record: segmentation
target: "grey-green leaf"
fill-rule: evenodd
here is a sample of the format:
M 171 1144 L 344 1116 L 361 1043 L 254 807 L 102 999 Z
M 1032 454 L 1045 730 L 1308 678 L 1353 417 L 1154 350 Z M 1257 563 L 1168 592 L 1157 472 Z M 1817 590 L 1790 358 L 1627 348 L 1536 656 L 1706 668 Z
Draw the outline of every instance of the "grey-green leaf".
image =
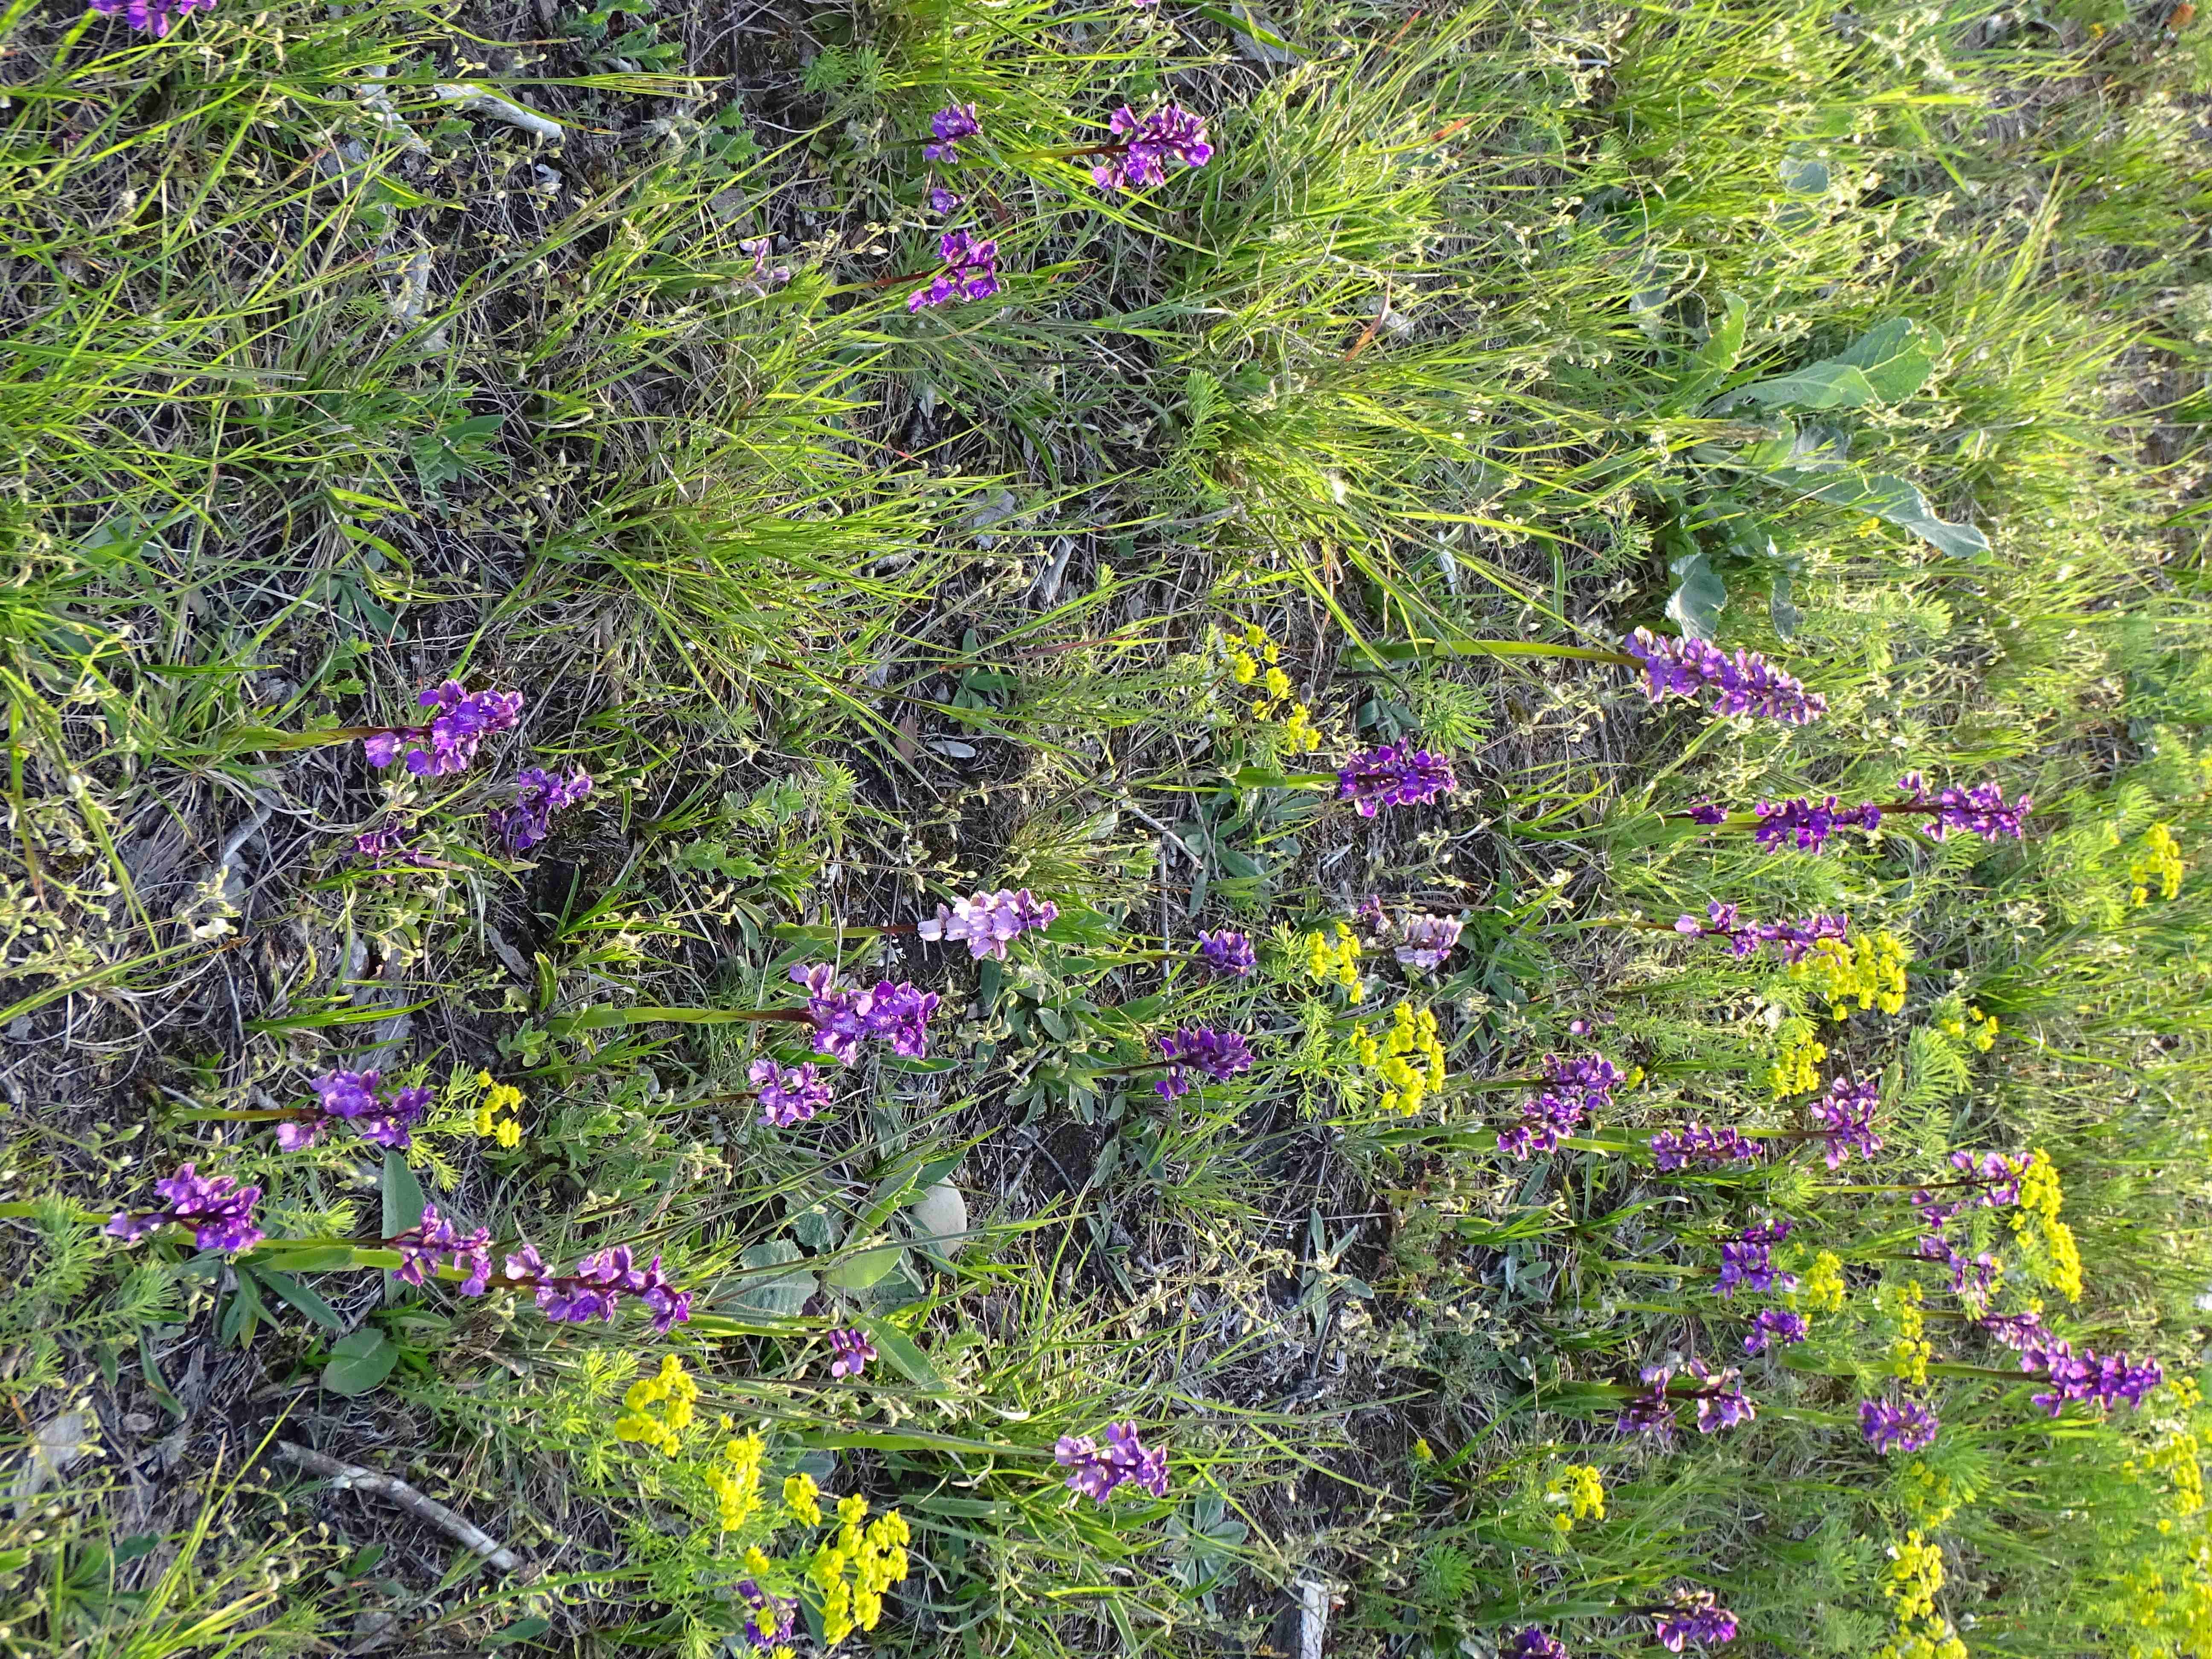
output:
M 386 1149 L 380 1187 L 383 1235 L 386 1240 L 420 1224 L 428 1202 L 420 1182 L 401 1153 L 395 1149 Z
M 899 1264 L 902 1253 L 902 1246 L 888 1246 L 857 1253 L 823 1271 L 823 1282 L 835 1288 L 854 1291 L 866 1290 L 884 1278 Z
M 1787 568 L 1776 568 L 1771 579 L 1769 595 L 1770 618 L 1778 636 L 1785 641 L 1793 640 L 1802 623 L 1802 612 L 1794 599 L 1792 572 Z
M 1794 194 L 1817 195 L 1825 193 L 1830 186 L 1831 174 L 1827 164 L 1817 156 L 1793 155 L 1784 156 L 1778 169 L 1783 186 Z
M 1797 483 L 1808 498 L 1877 518 L 1914 533 L 1948 556 L 1972 559 L 1987 555 L 1990 546 L 1984 534 L 1973 525 L 1947 521 L 1936 515 L 1920 489 L 1910 481 L 1893 475 L 1868 475 L 1849 472 L 1818 479 L 1791 480 L 1785 473 L 1774 475 L 1778 482 Z
M 322 1385 L 332 1392 L 349 1397 L 366 1394 L 380 1384 L 394 1368 L 398 1356 L 397 1349 L 381 1332 L 365 1328 L 353 1333 L 335 1344 L 322 1375 Z
M 1675 559 L 1669 566 L 1679 584 L 1666 605 L 1666 615 L 1685 635 L 1711 641 L 1717 628 L 1718 613 L 1727 605 L 1726 586 L 1702 551 Z
M 346 1322 L 315 1291 L 285 1273 L 267 1267 L 257 1267 L 249 1270 L 261 1283 L 304 1316 L 333 1331 L 343 1331 Z
M 942 1388 L 943 1380 L 919 1347 L 900 1328 L 883 1320 L 862 1320 L 862 1328 L 881 1356 L 914 1383 L 927 1388 Z
M 1943 337 L 1933 329 L 1907 318 L 1893 318 L 1869 330 L 1832 361 L 1858 368 L 1882 401 L 1895 404 L 1919 392 L 1942 353 Z
M 1721 315 L 1709 319 L 1711 326 L 1707 337 L 1692 352 L 1682 379 L 1665 398 L 1663 406 L 1671 410 L 1693 406 L 1709 397 L 1733 372 L 1741 356 L 1746 337 L 1748 308 L 1745 301 L 1730 292 L 1721 295 Z
M 731 1298 L 733 1306 L 764 1314 L 787 1316 L 798 1314 L 818 1288 L 816 1276 L 810 1271 L 798 1269 L 781 1273 L 762 1273 L 759 1277 L 747 1279 Z M 787 1239 L 775 1239 L 752 1245 L 739 1254 L 740 1265 L 757 1271 L 800 1261 L 802 1254 L 798 1246 Z
M 1740 388 L 1731 398 L 1748 400 L 1762 407 L 1790 406 L 1815 410 L 1866 407 L 1882 401 L 1875 387 L 1861 368 L 1837 360 L 1826 360 L 1783 375 L 1756 381 Z

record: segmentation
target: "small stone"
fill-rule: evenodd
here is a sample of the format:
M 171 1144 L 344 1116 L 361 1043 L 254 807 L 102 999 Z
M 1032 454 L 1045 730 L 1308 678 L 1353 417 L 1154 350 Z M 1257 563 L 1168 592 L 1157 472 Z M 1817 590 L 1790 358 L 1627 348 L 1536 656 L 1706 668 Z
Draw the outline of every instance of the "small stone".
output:
M 949 1182 L 939 1182 L 922 1192 L 907 1210 L 920 1239 L 926 1241 L 940 1241 L 946 1250 L 957 1250 L 963 1243 L 969 1223 L 968 1207 L 962 1194 Z

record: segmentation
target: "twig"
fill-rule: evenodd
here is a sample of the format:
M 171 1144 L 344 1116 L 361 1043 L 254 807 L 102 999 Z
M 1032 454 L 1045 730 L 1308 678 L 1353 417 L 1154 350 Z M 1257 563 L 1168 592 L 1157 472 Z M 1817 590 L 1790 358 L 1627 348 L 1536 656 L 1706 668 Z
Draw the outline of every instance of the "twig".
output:
M 402 1479 L 347 1463 L 293 1443 L 278 1442 L 275 1450 L 278 1458 L 333 1481 L 335 1490 L 355 1489 L 383 1498 L 446 1533 L 499 1570 L 512 1572 L 522 1565 L 518 1556 L 454 1511 L 419 1492 Z
M 563 137 L 563 131 L 556 123 L 513 100 L 498 95 L 475 83 L 442 84 L 434 85 L 433 91 L 441 100 L 454 103 L 465 111 L 483 115 L 521 129 L 550 142 L 559 143 Z

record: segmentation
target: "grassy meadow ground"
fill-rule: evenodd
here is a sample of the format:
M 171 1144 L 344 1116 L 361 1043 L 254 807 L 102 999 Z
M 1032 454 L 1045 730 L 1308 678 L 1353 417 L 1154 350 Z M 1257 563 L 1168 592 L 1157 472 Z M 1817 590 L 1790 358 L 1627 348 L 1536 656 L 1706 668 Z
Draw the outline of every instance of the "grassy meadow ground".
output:
M 1219 3 L 953 0 L 327 6 L 223 0 L 159 39 L 47 0 L 0 10 L 0 660 L 10 739 L 0 881 L 0 1655 L 752 1654 L 760 1595 L 796 1599 L 799 1650 L 836 1633 L 824 1542 L 786 1476 L 904 1517 L 908 1571 L 840 1647 L 941 1656 L 1346 1655 L 1493 1658 L 1532 1626 L 1581 1655 L 1656 1653 L 1653 1609 L 1703 1587 L 1735 1613 L 1735 1652 L 1808 1658 L 2212 1654 L 2212 1560 L 2196 1378 L 2212 1337 L 2205 804 L 2212 769 L 2204 420 L 2212 391 L 2212 33 L 2187 5 Z M 1910 1193 L 1961 1152 L 2038 1152 L 2064 1207 L 1969 1210 L 1958 1236 L 2003 1262 L 1996 1305 L 2166 1368 L 2141 1409 L 2045 1411 L 1916 1247 Z M 527 1295 L 402 1282 L 387 1246 L 429 1203 L 505 1252 L 656 1251 L 694 1299 L 688 1323 L 548 1323 Z M 794 963 L 939 992 L 926 1057 L 869 1046 L 812 1121 L 763 1127 L 746 1074 L 763 1053 L 796 1060 Z M 1907 817 L 1805 854 L 1664 815 L 1793 795 L 1890 799 L 1905 771 L 2034 796 L 2024 841 L 1926 837 Z M 1812 725 L 1715 717 L 1601 659 L 1636 625 L 1761 651 L 1829 699 Z M 374 769 L 345 728 L 396 725 L 445 678 L 523 693 L 521 721 L 450 777 Z M 185 1160 L 259 1185 L 266 1244 L 236 1257 L 100 1230 Z M 409 1148 L 273 1139 L 318 1073 L 372 1066 L 434 1097 Z M 1736 1366 L 1756 1420 L 1666 1443 L 1614 1429 L 1641 1366 Z M 1848 910 L 1863 956 L 1827 979 L 1670 930 L 1717 900 L 1763 920 Z M 1568 1145 L 1518 1159 L 1497 1146 L 1544 1057 L 1596 1052 L 1630 1077 Z M 1089 177 L 1114 109 L 1173 101 L 1206 118 L 1211 159 L 1118 195 Z M 1386 741 L 1449 756 L 1455 792 L 1363 819 L 1315 778 Z M 1169 1453 L 1169 1493 L 1078 1499 L 1053 1447 L 1127 1419 Z M 1060 908 L 1000 963 L 895 930 L 1000 886 Z M 592 792 L 520 857 L 486 836 L 524 765 L 589 770 Z M 1179 1026 L 1246 1033 L 1253 1068 L 1164 1102 L 1141 1064 Z M 1830 1168 L 1804 1113 L 1832 1078 L 1878 1084 L 1882 1151 Z M 997 241 L 1000 293 L 909 312 L 948 224 Z M 1716 1296 L 1717 1244 L 1778 1216 L 1797 1292 Z M 491 1564 L 433 1517 L 302 1469 L 286 1445 L 403 1479 L 505 1547 Z M 1661 1171 L 1646 1143 L 1692 1121 L 1769 1131 L 1760 1160 Z M 1358 1042 L 1431 1016 L 1443 1077 L 1414 1107 Z M 1401 964 L 1367 901 L 1465 921 L 1441 968 Z M 1861 1436 L 1859 1401 L 1911 1397 L 1942 1419 L 1931 1445 L 1885 1455 Z M 1194 967 L 1195 933 L 1231 927 L 1259 947 L 1248 979 Z M 922 156 L 933 111 L 974 103 L 983 131 L 943 166 Z M 1807 1341 L 1743 1353 L 1756 1307 L 1808 1314 Z M 354 836 L 390 823 L 415 836 L 395 870 L 356 859 Z M 832 1328 L 872 1337 L 862 1376 L 831 1374 Z M 1885 950 L 1897 995 L 1851 1000 Z

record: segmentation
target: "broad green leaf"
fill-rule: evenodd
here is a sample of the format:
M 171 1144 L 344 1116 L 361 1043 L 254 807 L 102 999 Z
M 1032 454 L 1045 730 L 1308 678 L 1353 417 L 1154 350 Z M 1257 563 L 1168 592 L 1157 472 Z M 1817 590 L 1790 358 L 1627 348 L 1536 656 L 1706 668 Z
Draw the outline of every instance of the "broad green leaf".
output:
M 1948 556 L 1972 559 L 1988 554 L 1990 546 L 1984 534 L 1974 526 L 1943 520 L 1935 514 L 1922 490 L 1911 481 L 1891 475 L 1867 475 L 1853 472 L 1814 479 L 1794 475 L 1786 471 L 1772 475 L 1777 481 L 1800 487 L 1806 497 L 1879 519 L 1914 533 Z
M 822 1275 L 823 1282 L 836 1288 L 854 1291 L 865 1290 L 875 1285 L 897 1267 L 903 1252 L 902 1246 L 887 1246 L 856 1253 L 825 1269 Z
M 1714 635 L 1719 611 L 1725 607 L 1728 598 L 1726 586 L 1703 552 L 1685 555 L 1671 562 L 1670 568 L 1679 584 L 1667 603 L 1664 614 L 1686 635 L 1710 641 Z
M 343 1331 L 346 1322 L 315 1291 L 293 1279 L 289 1274 L 265 1267 L 241 1269 L 241 1275 L 251 1272 L 263 1285 L 308 1318 L 332 1331 Z
M 1738 389 L 1730 398 L 1748 400 L 1763 407 L 1791 406 L 1816 410 L 1867 407 L 1882 401 L 1875 386 L 1859 367 L 1830 359 L 1780 376 L 1758 380 Z
M 1794 601 L 1793 574 L 1789 568 L 1776 568 L 1770 580 L 1769 598 L 1770 618 L 1778 637 L 1787 641 L 1794 639 L 1802 621 L 1802 612 Z
M 427 1204 L 426 1197 L 416 1176 L 398 1149 L 386 1149 L 381 1181 L 383 1237 L 388 1239 L 420 1224 Z
M 1706 338 L 1691 355 L 1683 377 L 1662 400 L 1662 407 L 1673 410 L 1694 406 L 1711 396 L 1735 368 L 1745 343 L 1748 311 L 1745 300 L 1732 293 L 1723 293 L 1721 314 L 1716 319 L 1709 317 L 1710 331 Z
M 322 1375 L 322 1385 L 332 1392 L 349 1397 L 368 1393 L 382 1382 L 396 1364 L 398 1351 L 381 1332 L 366 1328 L 352 1333 L 335 1344 Z
M 884 1321 L 862 1320 L 860 1325 L 880 1355 L 914 1383 L 927 1388 L 941 1388 L 944 1381 L 919 1347 L 899 1328 Z
M 815 1274 L 802 1268 L 776 1274 L 763 1271 L 802 1260 L 802 1251 L 788 1239 L 774 1239 L 752 1245 L 739 1254 L 740 1264 L 760 1275 L 748 1279 L 728 1300 L 734 1307 L 770 1316 L 797 1316 L 819 1287 Z
M 1894 318 L 1881 323 L 1862 336 L 1832 361 L 1858 368 L 1883 402 L 1900 402 L 1919 391 L 1942 352 L 1944 342 L 1940 333 L 1908 318 Z
M 1784 188 L 1795 194 L 1817 195 L 1825 193 L 1829 188 L 1831 175 L 1827 164 L 1818 157 L 1808 155 L 1785 155 L 1778 164 L 1778 170 Z

